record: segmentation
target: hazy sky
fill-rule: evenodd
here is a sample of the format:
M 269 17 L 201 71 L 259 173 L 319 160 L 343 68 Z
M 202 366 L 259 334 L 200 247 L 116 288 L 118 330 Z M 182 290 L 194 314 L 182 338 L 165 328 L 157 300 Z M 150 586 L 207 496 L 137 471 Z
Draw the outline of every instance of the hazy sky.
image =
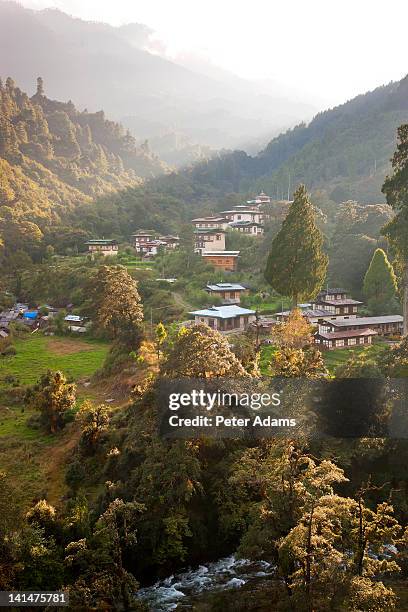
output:
M 408 72 L 408 54 L 403 26 L 408 20 L 408 0 L 267 0 L 19 0 L 24 5 L 32 8 L 57 7 L 68 13 L 88 20 L 103 21 L 115 25 L 133 22 L 143 23 L 153 28 L 164 42 L 169 56 L 175 58 L 180 53 L 192 53 L 207 57 L 212 62 L 241 76 L 253 79 L 271 79 L 305 95 L 308 100 L 313 99 L 321 106 L 337 104 L 377 86 L 402 77 Z

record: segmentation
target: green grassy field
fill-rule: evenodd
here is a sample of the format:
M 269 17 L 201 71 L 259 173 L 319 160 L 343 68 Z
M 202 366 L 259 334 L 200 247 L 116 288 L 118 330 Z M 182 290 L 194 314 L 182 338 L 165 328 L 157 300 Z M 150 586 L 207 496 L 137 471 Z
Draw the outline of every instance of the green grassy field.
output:
M 352 349 L 337 349 L 323 352 L 323 357 L 326 367 L 332 375 L 338 366 L 342 365 L 350 358 L 353 353 L 359 353 L 366 350 L 370 356 L 375 356 L 382 352 L 387 345 L 386 341 L 380 340 L 367 349 L 363 347 L 359 347 Z M 266 375 L 270 374 L 269 369 L 269 365 L 273 354 L 276 350 L 276 347 L 269 345 L 264 345 L 261 349 L 260 366 L 262 374 Z
M 63 337 L 46 337 L 40 334 L 36 334 L 24 339 L 18 339 L 14 342 L 17 352 L 16 356 L 0 359 L 0 385 L 5 376 L 14 376 L 21 385 L 33 384 L 47 369 L 62 370 L 67 377 L 75 379 L 92 375 L 95 371 L 101 367 L 109 349 L 109 345 L 103 342 L 79 338 Z
M 107 343 L 89 340 L 79 337 L 46 337 L 37 333 L 25 339 L 15 340 L 17 355 L 0 360 L 0 471 L 5 471 L 14 483 L 18 483 L 17 493 L 22 505 L 27 506 L 40 497 L 44 497 L 58 504 L 66 489 L 64 478 L 66 463 L 78 439 L 78 432 L 73 423 L 69 423 L 63 431 L 53 435 L 48 434 L 41 428 L 30 426 L 30 419 L 36 412 L 23 406 L 21 400 L 13 399 L 13 387 L 4 383 L 4 377 L 13 375 L 21 386 L 32 384 L 49 368 L 54 370 L 59 369 L 67 376 L 76 380 L 92 375 L 102 365 L 109 348 Z M 83 399 L 82 394 L 79 398 L 79 404 Z
M 338 366 L 342 365 L 350 358 L 352 354 L 358 354 L 366 350 L 369 357 L 374 357 L 380 354 L 384 350 L 387 345 L 386 341 L 380 340 L 368 348 L 362 347 L 357 347 L 353 349 L 336 349 L 322 352 L 325 364 L 330 373 L 333 374 Z

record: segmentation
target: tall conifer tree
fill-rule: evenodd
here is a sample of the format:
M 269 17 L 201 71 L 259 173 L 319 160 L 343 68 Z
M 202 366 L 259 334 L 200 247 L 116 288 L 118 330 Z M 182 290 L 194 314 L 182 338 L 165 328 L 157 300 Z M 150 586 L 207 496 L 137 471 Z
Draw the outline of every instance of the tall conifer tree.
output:
M 403 264 L 402 282 L 403 296 L 404 335 L 408 335 L 408 124 L 403 124 L 398 129 L 398 141 L 397 148 L 392 159 L 393 175 L 386 177 L 382 190 L 386 196 L 387 202 L 397 213 L 396 217 L 384 228 L 384 232 L 396 246 Z
M 374 253 L 371 262 L 364 279 L 363 291 L 369 307 L 373 312 L 373 314 L 386 314 L 391 310 L 395 310 L 397 304 L 396 300 L 397 292 L 397 284 L 395 274 L 392 266 L 388 259 L 386 254 L 382 249 L 378 248 Z
M 295 307 L 299 298 L 311 298 L 320 290 L 326 275 L 328 259 L 323 250 L 323 237 L 315 221 L 315 213 L 304 185 L 300 185 L 294 195 L 294 200 L 280 230 L 273 241 L 265 272 L 265 277 L 272 287 L 282 295 L 291 296 Z

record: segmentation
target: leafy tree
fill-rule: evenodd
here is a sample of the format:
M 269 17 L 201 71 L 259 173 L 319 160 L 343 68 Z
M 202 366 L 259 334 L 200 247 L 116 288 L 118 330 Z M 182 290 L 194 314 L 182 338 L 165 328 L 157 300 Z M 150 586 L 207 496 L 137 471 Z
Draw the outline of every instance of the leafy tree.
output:
M 75 385 L 67 382 L 65 376 L 59 371 L 53 372 L 49 370 L 40 379 L 36 384 L 28 389 L 25 396 L 25 401 L 41 413 L 42 420 L 45 426 L 53 433 L 64 427 L 65 423 L 64 418 L 66 412 L 74 407 L 76 402 L 76 389 Z
M 375 315 L 383 314 L 395 310 L 396 305 L 397 285 L 395 274 L 392 266 L 387 257 L 386 253 L 381 249 L 376 249 L 364 279 L 363 291 L 366 298 L 368 306 Z
M 395 218 L 385 227 L 384 232 L 392 241 L 396 246 L 403 262 L 402 284 L 403 296 L 404 335 L 408 334 L 408 124 L 403 124 L 398 129 L 398 141 L 397 148 L 392 159 L 393 174 L 387 177 L 384 183 L 382 190 L 386 196 L 387 202 L 397 213 Z
M 81 441 L 83 446 L 89 449 L 94 450 L 104 433 L 108 430 L 109 422 L 109 413 L 108 408 L 105 404 L 93 405 L 90 401 L 85 401 L 77 414 L 77 419 L 80 423 L 82 432 Z
M 157 354 L 158 362 L 160 359 L 160 355 L 162 346 L 166 340 L 168 334 L 166 329 L 162 322 L 159 322 L 156 327 L 155 331 L 156 341 Z
M 132 574 L 125 569 L 123 558 L 128 550 L 133 548 L 137 542 L 136 533 L 140 515 L 144 510 L 144 506 L 135 502 L 125 502 L 120 499 L 114 499 L 97 521 L 91 537 L 69 543 L 66 549 L 65 563 L 73 575 L 74 584 L 69 588 L 71 603 L 74 607 L 90 609 L 114 609 L 121 608 L 126 610 L 137 609 L 136 603 L 131 603 L 138 586 L 137 582 Z
M 135 349 L 139 347 L 142 336 L 141 324 L 143 319 L 143 312 L 140 298 L 137 287 L 137 282 L 130 276 L 125 268 L 121 266 L 109 266 L 103 265 L 99 269 L 91 284 L 91 301 L 95 310 L 95 323 L 97 328 L 115 340 L 121 345 Z
M 312 327 L 303 315 L 300 309 L 296 308 L 288 315 L 287 320 L 273 327 L 271 336 L 273 340 L 278 346 L 290 348 L 299 349 L 311 344 L 313 339 L 312 336 Z
M 247 372 L 229 347 L 228 341 L 218 332 L 203 323 L 189 327 L 181 329 L 163 364 L 163 375 L 174 378 L 183 377 L 208 378 L 230 376 L 248 376 Z
M 278 377 L 293 378 L 307 378 L 314 379 L 327 375 L 327 371 L 325 367 L 321 352 L 316 347 L 312 346 L 301 349 L 297 349 L 288 347 L 283 347 L 279 349 L 273 354 L 271 362 L 271 370 L 273 375 Z
M 408 338 L 404 337 L 402 341 L 396 345 L 390 347 L 379 357 L 378 362 L 379 366 L 386 376 L 393 378 L 408 377 Z
M 323 237 L 315 222 L 315 213 L 305 188 L 302 184 L 294 194 L 294 200 L 280 230 L 273 241 L 265 272 L 265 277 L 272 287 L 282 295 L 291 296 L 295 307 L 300 297 L 309 298 L 314 296 L 322 286 L 326 273 L 328 260 L 323 251 Z

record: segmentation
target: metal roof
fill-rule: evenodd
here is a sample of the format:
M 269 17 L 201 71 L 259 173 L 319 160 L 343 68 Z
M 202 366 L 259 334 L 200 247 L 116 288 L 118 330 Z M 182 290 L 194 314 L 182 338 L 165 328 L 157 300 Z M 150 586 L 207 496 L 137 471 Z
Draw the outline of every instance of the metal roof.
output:
M 84 244 L 89 245 L 115 245 L 117 244 L 117 240 L 111 239 L 92 239 L 90 240 L 89 240 Z
M 244 289 L 246 288 L 239 284 L 231 283 L 219 283 L 215 284 L 207 284 L 206 288 L 212 291 L 236 290 L 238 291 L 241 290 L 246 290 Z
M 196 234 L 212 234 L 225 233 L 225 230 L 224 230 L 220 228 L 197 228 L 199 229 L 195 229 L 193 233 Z
M 335 332 L 318 332 L 316 335 L 328 340 L 333 339 L 342 339 L 347 338 L 358 337 L 373 336 L 379 333 L 372 329 L 368 328 L 365 328 L 361 330 L 346 330 Z
M 255 311 L 237 306 L 233 305 L 228 305 L 226 306 L 220 306 L 218 307 L 214 306 L 210 308 L 206 309 L 189 312 L 190 315 L 223 319 L 234 318 L 241 315 L 255 315 Z
M 333 320 L 327 317 L 322 320 L 336 327 L 364 326 L 377 325 L 391 323 L 402 323 L 404 318 L 400 315 L 383 315 L 385 316 L 370 317 L 366 317 L 346 319 L 339 319 Z
M 317 303 L 322 303 L 335 306 L 350 305 L 361 305 L 364 303 L 363 302 L 349 298 L 336 300 L 330 298 L 326 299 L 322 297 L 317 299 Z
M 212 250 L 204 251 L 200 254 L 203 256 L 229 256 L 236 257 L 239 255 L 240 251 L 232 251 Z

